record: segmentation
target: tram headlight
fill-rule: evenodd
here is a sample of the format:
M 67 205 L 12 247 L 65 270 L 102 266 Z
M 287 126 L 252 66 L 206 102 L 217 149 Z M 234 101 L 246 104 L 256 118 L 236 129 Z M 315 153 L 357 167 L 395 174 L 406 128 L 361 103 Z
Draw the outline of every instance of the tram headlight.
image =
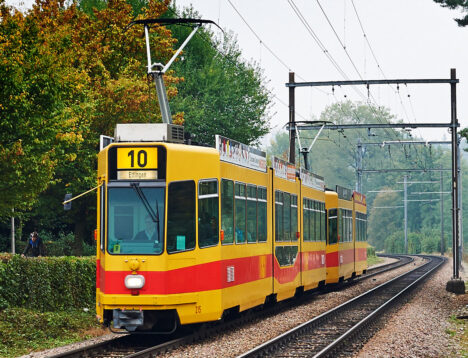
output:
M 127 275 L 125 278 L 125 286 L 129 289 L 140 289 L 144 286 L 145 282 L 145 280 L 144 276 L 140 275 Z

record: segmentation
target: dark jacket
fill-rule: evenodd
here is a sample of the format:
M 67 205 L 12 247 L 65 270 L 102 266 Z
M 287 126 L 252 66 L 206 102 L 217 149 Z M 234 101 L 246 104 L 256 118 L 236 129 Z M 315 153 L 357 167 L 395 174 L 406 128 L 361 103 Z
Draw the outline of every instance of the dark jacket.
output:
M 44 248 L 43 242 L 41 238 L 37 237 L 36 241 L 34 241 L 30 238 L 26 247 L 23 253 L 26 256 L 28 252 L 32 252 L 30 256 L 35 257 L 40 256 L 44 256 L 45 253 Z

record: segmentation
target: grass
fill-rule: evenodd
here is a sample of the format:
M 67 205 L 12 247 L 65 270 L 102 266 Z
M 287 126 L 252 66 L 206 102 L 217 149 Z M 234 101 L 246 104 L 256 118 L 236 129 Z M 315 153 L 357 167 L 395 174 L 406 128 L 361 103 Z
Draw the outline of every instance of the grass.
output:
M 450 324 L 451 322 L 451 327 L 445 331 L 451 338 L 458 341 L 460 346 L 460 351 L 456 353 L 458 357 L 468 358 L 468 323 L 466 319 L 458 319 L 453 314 L 449 319 Z
M 106 333 L 97 322 L 94 311 L 90 312 L 78 311 L 56 312 L 39 312 L 21 308 L 8 308 L 0 312 L 0 357 L 9 358 L 27 354 L 33 351 L 39 351 L 65 345 L 98 336 Z
M 367 259 L 368 266 L 370 266 L 382 263 L 385 260 L 381 258 L 376 256 L 369 256 L 368 254 Z

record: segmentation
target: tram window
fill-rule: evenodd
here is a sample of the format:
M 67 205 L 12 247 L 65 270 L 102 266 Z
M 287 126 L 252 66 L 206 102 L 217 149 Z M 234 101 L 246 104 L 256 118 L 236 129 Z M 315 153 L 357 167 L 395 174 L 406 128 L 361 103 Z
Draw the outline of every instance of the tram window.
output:
M 108 199 L 107 249 L 110 254 L 118 254 L 122 255 L 131 254 L 161 254 L 163 250 L 164 232 L 164 204 L 165 192 L 164 188 L 117 187 L 109 188 L 107 195 Z
M 196 234 L 195 225 L 195 181 L 185 181 L 183 182 L 174 182 L 169 184 L 168 190 L 168 194 L 167 245 L 167 249 L 168 253 L 173 253 L 195 249 L 195 238 Z
M 314 202 L 314 241 L 320 241 L 320 214 L 319 203 L 315 201 Z
M 360 213 L 356 213 L 356 241 L 362 241 L 361 238 L 361 223 L 362 223 L 361 219 L 361 215 Z
M 315 223 L 313 207 L 313 200 L 308 199 L 307 201 L 308 221 L 308 241 L 314 241 L 314 235 L 315 229 L 314 227 Z
M 338 217 L 337 219 L 338 223 L 338 242 L 342 242 L 343 240 L 343 234 L 342 211 L 341 209 L 337 209 L 337 213 Z
M 357 229 L 357 233 L 358 241 L 363 241 L 363 223 L 362 216 L 359 212 L 358 214 Z
M 337 209 L 329 209 L 329 215 L 328 219 L 329 223 L 329 244 L 335 244 L 338 242 L 337 221 Z
M 347 215 L 346 210 L 341 210 L 342 220 L 342 232 L 341 241 L 346 242 L 347 240 Z
M 317 237 L 316 235 L 317 231 L 316 224 L 317 226 L 317 221 L 316 202 L 314 201 L 310 201 L 310 240 L 313 241 L 317 241 Z
M 258 216 L 258 242 L 266 242 L 267 240 L 267 200 L 266 188 L 262 188 L 258 187 L 258 200 L 257 204 Z
M 352 228 L 352 212 L 350 211 L 348 211 L 348 242 L 352 242 L 352 237 L 353 233 Z
M 347 210 L 343 210 L 343 222 L 344 228 L 343 226 L 344 241 L 347 242 L 348 240 L 349 233 L 348 230 L 348 222 L 349 222 L 347 214 Z
M 247 242 L 252 243 L 257 242 L 257 187 L 248 184 L 247 189 Z
M 298 212 L 297 203 L 297 196 L 295 195 L 291 195 L 291 240 L 293 241 L 297 241 L 297 234 L 296 234 L 298 230 L 298 220 L 297 215 L 298 217 L 297 210 Z
M 309 200 L 308 202 L 309 216 L 309 241 L 314 241 L 315 239 L 315 217 L 314 206 L 314 202 L 313 200 Z
M 285 241 L 291 241 L 291 195 L 288 193 L 283 193 L 283 218 L 284 236 L 283 236 Z
M 223 244 L 232 244 L 234 239 L 234 184 L 232 180 L 222 179 L 221 184 L 221 226 L 224 233 L 224 237 Z
M 317 203 L 317 241 L 322 241 L 322 232 L 323 228 L 322 219 L 322 203 L 318 202 Z
M 235 239 L 237 244 L 245 243 L 246 239 L 246 194 L 246 185 L 241 183 L 235 183 Z
M 279 191 L 276 191 L 275 194 L 275 241 L 283 241 L 284 238 L 283 233 L 283 193 Z
M 321 203 L 321 241 L 325 242 L 326 240 L 326 217 L 325 204 L 323 203 Z
M 307 206 L 308 206 L 308 199 L 304 198 L 303 201 L 303 240 L 305 241 L 309 241 L 309 210 Z
M 218 201 L 218 184 L 217 180 L 204 180 L 199 182 L 198 195 L 198 240 L 200 248 L 217 245 L 219 240 L 218 219 L 218 210 L 219 206 Z
M 364 220 L 363 237 L 363 241 L 367 241 L 367 216 L 368 215 L 364 214 Z

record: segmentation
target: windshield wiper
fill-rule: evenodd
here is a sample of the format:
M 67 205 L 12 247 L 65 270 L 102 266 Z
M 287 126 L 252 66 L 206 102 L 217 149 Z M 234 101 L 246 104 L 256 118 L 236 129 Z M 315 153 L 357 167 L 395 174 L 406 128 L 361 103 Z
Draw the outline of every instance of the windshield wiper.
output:
M 131 185 L 136 192 L 138 196 L 143 204 L 148 214 L 151 218 L 152 221 L 156 223 L 157 227 L 158 242 L 161 243 L 160 236 L 160 225 L 158 204 L 158 200 L 156 198 L 156 214 L 154 211 L 146 197 L 139 186 L 138 183 L 131 183 Z

